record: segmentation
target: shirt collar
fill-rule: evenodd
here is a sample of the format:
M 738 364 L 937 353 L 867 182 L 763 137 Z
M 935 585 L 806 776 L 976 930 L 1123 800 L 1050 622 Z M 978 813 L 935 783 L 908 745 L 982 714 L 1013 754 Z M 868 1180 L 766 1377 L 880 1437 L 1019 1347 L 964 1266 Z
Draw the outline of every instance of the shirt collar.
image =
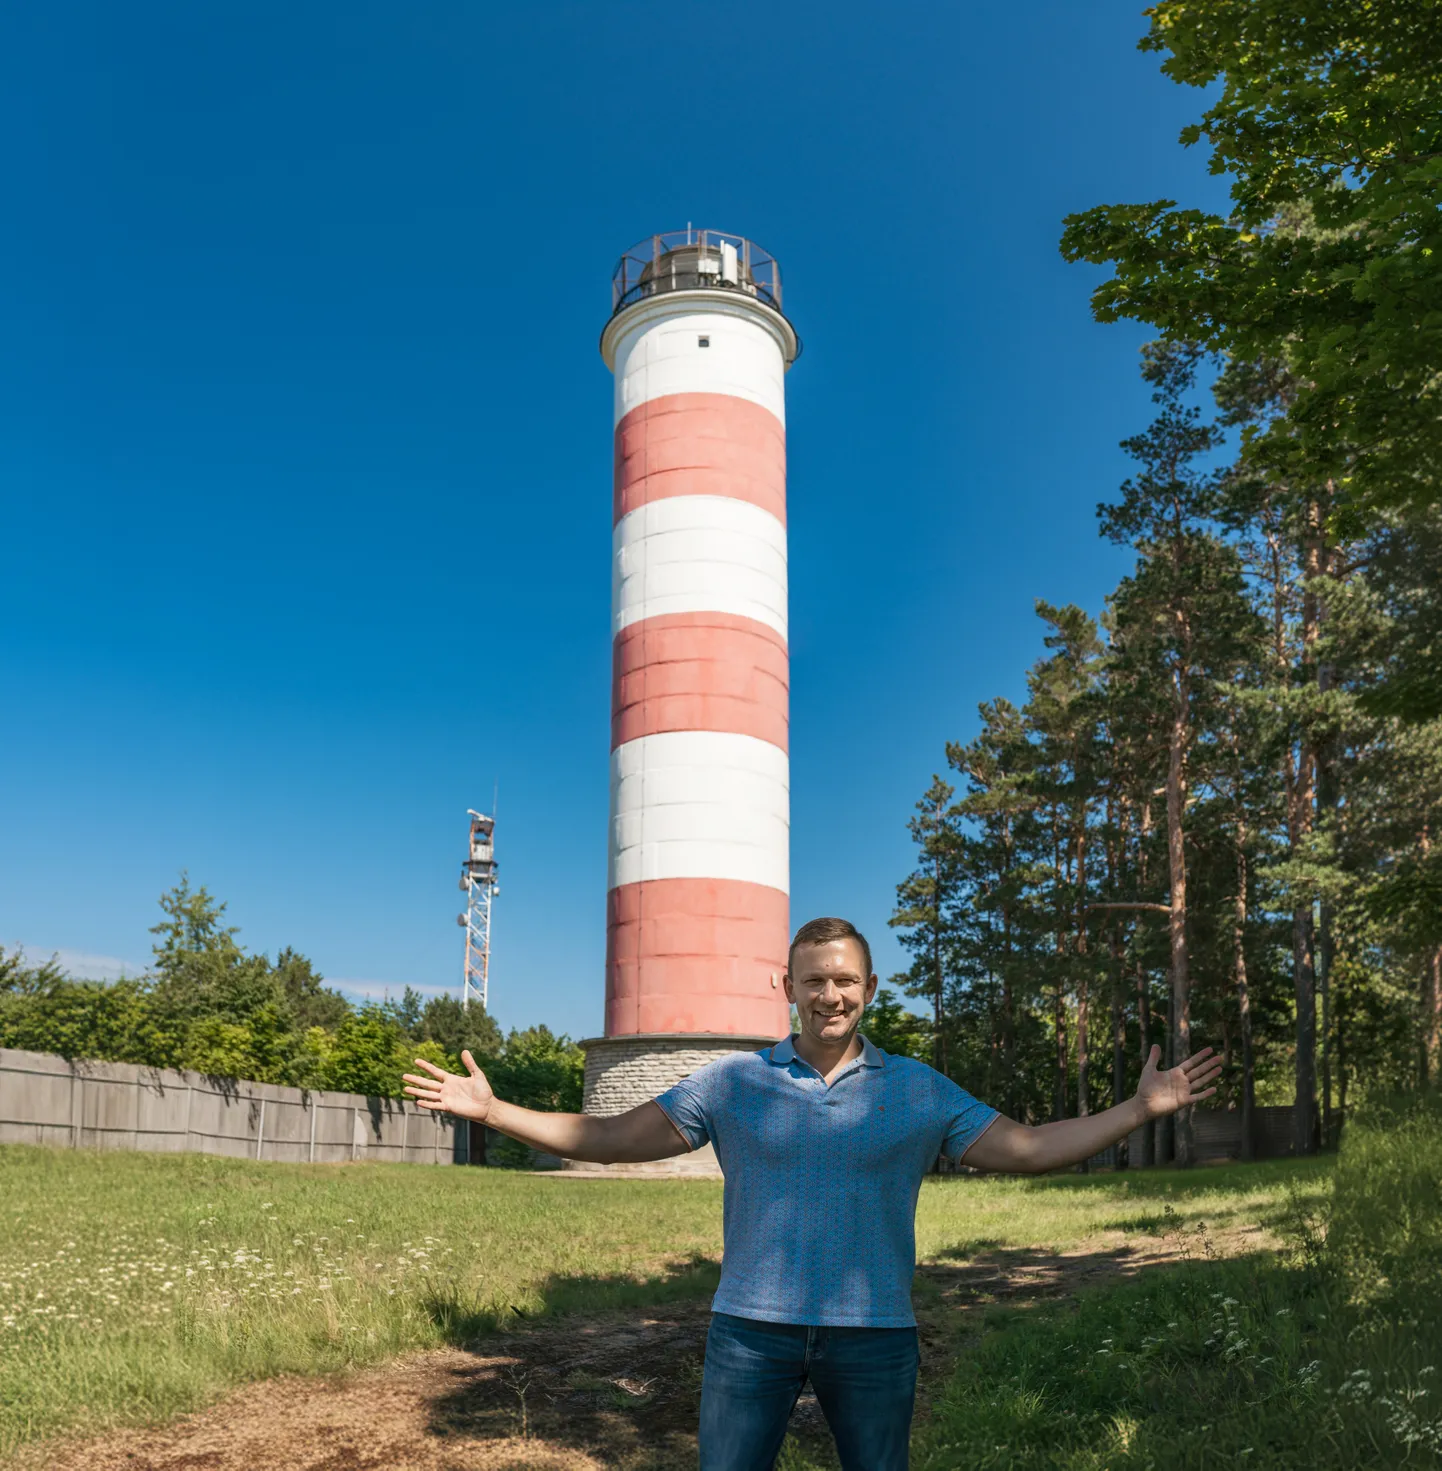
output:
M 882 1068 L 885 1062 L 885 1053 L 880 1049 L 875 1047 L 865 1034 L 861 1034 L 862 1051 L 860 1057 L 847 1066 Z M 788 1036 L 774 1044 L 770 1050 L 770 1060 L 773 1064 L 785 1066 L 794 1061 L 801 1061 L 796 1053 L 794 1034 Z

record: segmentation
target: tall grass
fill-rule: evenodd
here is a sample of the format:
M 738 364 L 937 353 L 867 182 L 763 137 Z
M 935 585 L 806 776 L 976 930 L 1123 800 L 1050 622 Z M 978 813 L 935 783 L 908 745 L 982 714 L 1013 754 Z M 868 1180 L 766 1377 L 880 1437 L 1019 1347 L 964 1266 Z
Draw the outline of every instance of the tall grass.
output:
M 1154 1271 L 1133 1284 L 1085 1295 L 1065 1309 L 997 1316 L 980 1345 L 966 1355 L 919 1441 L 917 1465 L 930 1471 L 1135 1471 L 1216 1466 L 1351 1469 L 1442 1466 L 1442 1104 L 1436 1097 L 1413 1097 L 1377 1110 L 1349 1126 L 1330 1197 L 1318 1208 L 1299 1193 L 1291 1201 L 1288 1250 L 1224 1261 L 1209 1250 L 1209 1231 L 1171 1215 L 1166 1228 L 1191 1254 L 1182 1267 Z

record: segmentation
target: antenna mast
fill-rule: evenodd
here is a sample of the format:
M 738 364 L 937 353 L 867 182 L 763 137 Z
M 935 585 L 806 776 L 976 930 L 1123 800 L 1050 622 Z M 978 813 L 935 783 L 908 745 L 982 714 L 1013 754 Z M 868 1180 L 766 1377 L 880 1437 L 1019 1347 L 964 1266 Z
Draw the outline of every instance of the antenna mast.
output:
M 488 985 L 493 897 L 499 892 L 494 847 L 495 817 L 468 810 L 470 821 L 467 858 L 463 863 L 459 886 L 467 895 L 467 910 L 457 917 L 457 923 L 466 930 L 465 954 L 463 978 L 463 1008 L 468 1010 L 472 996 L 478 997 L 482 1010 L 488 1009 Z

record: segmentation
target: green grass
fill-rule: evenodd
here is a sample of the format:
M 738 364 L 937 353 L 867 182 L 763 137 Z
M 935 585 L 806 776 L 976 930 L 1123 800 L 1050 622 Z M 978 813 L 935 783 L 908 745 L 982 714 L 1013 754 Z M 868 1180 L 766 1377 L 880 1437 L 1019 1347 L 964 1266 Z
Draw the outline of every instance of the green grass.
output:
M 237 1383 L 282 1372 L 322 1373 L 381 1361 L 408 1350 L 474 1338 L 523 1314 L 582 1313 L 710 1293 L 716 1280 L 721 1234 L 719 1183 L 693 1180 L 568 1180 L 494 1171 L 387 1166 L 280 1166 L 186 1155 L 107 1154 L 0 1147 L 0 1455 L 47 1434 L 165 1418 L 205 1403 Z M 1074 1247 L 1099 1231 L 1163 1229 L 1169 1208 L 1180 1222 L 1225 1225 L 1277 1220 L 1292 1188 L 1319 1199 L 1326 1167 L 1282 1165 L 1035 1180 L 931 1179 L 922 1190 L 917 1239 L 922 1257 L 954 1262 L 989 1248 Z
M 0 1457 L 26 1441 L 67 1429 L 158 1420 L 197 1406 L 238 1382 L 284 1372 L 321 1373 L 384 1360 L 406 1350 L 475 1337 L 519 1315 L 597 1310 L 712 1291 L 720 1245 L 720 1185 L 704 1181 L 568 1181 L 497 1171 L 386 1166 L 322 1167 L 264 1165 L 192 1155 L 103 1154 L 0 1147 Z
M 1274 1231 L 1289 1213 L 1292 1197 L 1319 1204 L 1327 1189 L 1333 1161 L 1321 1159 L 1201 1168 L 1192 1172 L 1161 1170 L 1085 1175 L 1063 1174 L 1039 1178 L 958 1176 L 927 1180 L 917 1211 L 918 1258 L 966 1257 L 988 1248 L 1072 1248 L 1103 1230 L 1162 1236 L 1172 1230 L 1205 1224 L 1214 1234 L 1258 1225 Z
M 1189 1471 L 1232 1466 L 1344 1471 L 1442 1465 L 1442 1102 L 1435 1097 L 1375 1112 L 1350 1126 L 1329 1195 L 1298 1189 L 1289 1203 L 1288 1250 L 1228 1260 L 1208 1256 L 1206 1231 L 1192 1232 L 1193 1260 L 1059 1306 L 995 1314 L 983 1341 L 962 1355 L 948 1389 L 916 1439 L 920 1471 Z

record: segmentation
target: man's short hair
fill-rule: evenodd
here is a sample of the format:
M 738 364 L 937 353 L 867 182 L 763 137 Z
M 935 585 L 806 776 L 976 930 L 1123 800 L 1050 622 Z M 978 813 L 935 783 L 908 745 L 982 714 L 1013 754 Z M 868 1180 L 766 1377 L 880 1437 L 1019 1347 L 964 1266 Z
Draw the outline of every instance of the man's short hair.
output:
M 794 976 L 794 953 L 797 946 L 824 944 L 840 940 L 855 940 L 861 948 L 864 963 L 863 980 L 868 979 L 872 972 L 872 959 L 870 946 L 864 935 L 849 921 L 838 917 L 822 917 L 808 921 L 797 930 L 788 951 L 787 971 Z

